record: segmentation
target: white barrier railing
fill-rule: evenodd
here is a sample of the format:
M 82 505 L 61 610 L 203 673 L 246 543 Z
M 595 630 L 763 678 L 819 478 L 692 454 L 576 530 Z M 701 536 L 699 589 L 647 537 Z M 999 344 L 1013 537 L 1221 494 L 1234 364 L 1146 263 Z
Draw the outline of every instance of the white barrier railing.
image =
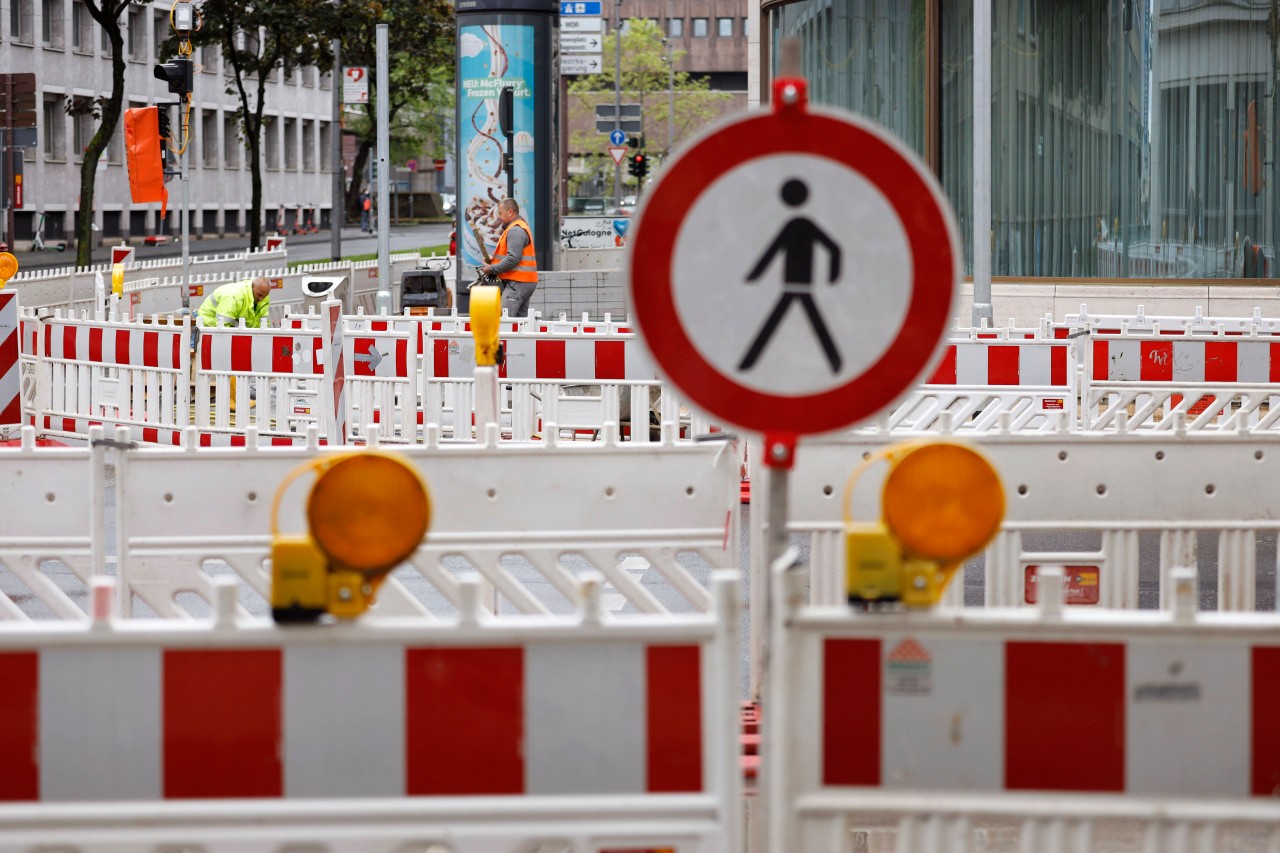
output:
M 1087 793 L 1161 798 L 1160 804 L 1120 811 L 1143 821 L 1144 837 L 1199 813 L 1218 825 L 1237 815 L 1267 830 L 1275 845 L 1280 806 L 1271 798 L 1280 779 L 1280 649 L 1274 640 L 1280 623 L 1275 614 L 1197 614 L 1194 572 L 1181 569 L 1174 611 L 1161 614 L 1063 610 L 1061 573 L 1046 573 L 1043 582 L 1046 604 L 1041 612 L 945 610 L 911 614 L 854 614 L 848 609 L 803 606 L 803 573 L 785 571 L 775 591 L 770 681 L 764 717 L 769 753 L 770 850 L 819 851 L 849 848 L 837 842 L 850 827 L 852 816 L 882 801 L 858 797 L 865 790 L 921 794 L 914 808 L 929 815 L 931 795 L 991 792 Z M 911 820 L 897 850 L 968 850 L 970 824 L 953 826 L 962 836 L 943 841 L 936 823 L 926 828 Z M 1020 849 L 1091 849 L 1087 836 L 1074 838 L 1076 846 L 1054 848 L 1024 834 Z M 1195 811 L 1207 798 L 1222 802 L 1218 812 Z M 1040 808 L 1061 816 L 1048 799 Z M 969 803 L 952 813 L 968 818 Z
M 399 850 L 438 842 L 454 853 L 541 849 L 541 843 L 580 853 L 654 846 L 689 853 L 730 853 L 739 849 L 740 786 L 736 747 L 738 578 L 723 573 L 713 581 L 707 612 L 617 625 L 599 610 L 599 579 L 585 576 L 573 614 L 512 621 L 485 618 L 474 578 L 463 583 L 465 605 L 452 620 L 434 625 L 372 622 L 288 630 L 236 619 L 233 585 L 219 584 L 214 621 L 138 624 L 107 619 L 111 581 L 95 585 L 95 620 L 86 625 L 25 624 L 0 633 L 1 697 L 9 715 L 0 810 L 0 847 L 83 850 L 168 849 L 196 836 L 205 850 L 286 849 Z

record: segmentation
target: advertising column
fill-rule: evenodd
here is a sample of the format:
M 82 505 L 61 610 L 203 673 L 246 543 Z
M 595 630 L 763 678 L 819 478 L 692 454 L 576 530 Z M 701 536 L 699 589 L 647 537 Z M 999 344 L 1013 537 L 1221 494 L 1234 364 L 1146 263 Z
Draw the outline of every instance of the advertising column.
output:
M 460 312 L 468 313 L 467 286 L 476 279 L 476 267 L 485 261 L 476 234 L 491 255 L 502 231 L 497 205 L 508 194 L 509 178 L 513 178 L 514 196 L 533 234 L 539 270 L 549 269 L 555 229 L 554 184 L 557 95 L 553 70 L 553 47 L 558 28 L 559 3 L 554 0 L 458 0 L 457 11 L 457 190 L 458 287 L 456 303 Z M 509 176 L 504 162 L 507 140 L 499 119 L 499 102 L 503 88 L 513 89 L 513 167 Z

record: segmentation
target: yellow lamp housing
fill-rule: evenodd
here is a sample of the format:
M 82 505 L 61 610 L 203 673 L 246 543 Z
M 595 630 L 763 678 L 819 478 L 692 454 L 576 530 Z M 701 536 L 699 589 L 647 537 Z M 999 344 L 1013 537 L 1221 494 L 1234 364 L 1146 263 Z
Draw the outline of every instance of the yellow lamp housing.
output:
M 19 263 L 14 255 L 8 252 L 0 252 L 0 288 L 4 287 L 9 279 L 16 275 L 19 267 Z
M 998 532 L 1005 510 L 1004 488 L 997 473 L 986 457 L 971 447 L 953 442 L 912 443 L 892 446 L 863 463 L 851 477 L 845 495 L 846 590 L 850 603 L 898 602 L 908 607 L 930 607 L 940 600 L 956 569 L 969 557 L 981 551 Z M 854 483 L 870 464 L 883 459 L 891 465 L 881 493 L 882 520 L 877 523 L 855 523 L 848 517 Z
M 499 287 L 491 285 L 480 285 L 470 289 L 470 316 L 471 330 L 475 341 L 477 366 L 493 366 L 498 363 L 500 354 L 501 291 Z
M 112 281 L 112 294 L 118 296 L 122 295 L 125 275 L 125 268 L 123 264 L 117 263 L 112 268 L 111 283 Z
M 428 491 L 416 469 L 394 455 L 366 450 L 307 463 L 290 474 L 277 492 L 272 511 L 272 615 L 277 622 L 313 622 L 326 613 L 339 618 L 356 618 L 374 604 L 377 591 L 388 573 L 418 549 L 429 526 L 431 507 Z M 305 503 L 309 535 L 280 535 L 276 528 L 276 516 L 282 495 L 296 477 L 313 470 L 318 474 Z

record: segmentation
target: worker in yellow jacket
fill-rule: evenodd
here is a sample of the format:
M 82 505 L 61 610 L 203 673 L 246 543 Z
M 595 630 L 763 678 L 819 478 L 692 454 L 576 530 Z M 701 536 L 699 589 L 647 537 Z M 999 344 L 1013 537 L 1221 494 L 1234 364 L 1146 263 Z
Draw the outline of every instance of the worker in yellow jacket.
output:
M 205 299 L 198 311 L 199 325 L 209 327 L 233 325 L 238 326 L 242 318 L 249 328 L 259 328 L 268 313 L 271 284 L 267 278 L 260 276 L 251 280 L 244 280 L 220 286 Z

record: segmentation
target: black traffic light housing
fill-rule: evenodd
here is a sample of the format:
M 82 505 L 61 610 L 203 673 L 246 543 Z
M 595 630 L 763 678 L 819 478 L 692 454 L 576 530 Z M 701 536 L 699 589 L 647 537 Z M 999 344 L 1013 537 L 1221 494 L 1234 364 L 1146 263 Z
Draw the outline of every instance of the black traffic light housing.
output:
M 171 176 L 169 158 L 170 149 L 169 144 L 173 138 L 168 109 L 165 105 L 157 105 L 158 135 L 160 142 L 161 165 L 166 181 Z
M 646 175 L 648 170 L 647 155 L 642 153 L 638 153 L 631 156 L 629 163 L 629 174 L 639 179 L 643 179 Z
M 185 96 L 193 91 L 193 63 L 191 59 L 180 57 L 166 62 L 157 64 L 154 69 L 154 76 L 167 83 L 169 92 L 181 96 Z

